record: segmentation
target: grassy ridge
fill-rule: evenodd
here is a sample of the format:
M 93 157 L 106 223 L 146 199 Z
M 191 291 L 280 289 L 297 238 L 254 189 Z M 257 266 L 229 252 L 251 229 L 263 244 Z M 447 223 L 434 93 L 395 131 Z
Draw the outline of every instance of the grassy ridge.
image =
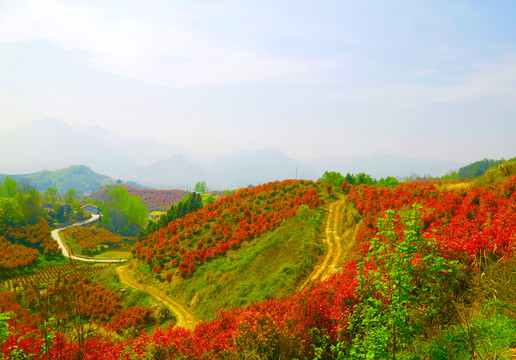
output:
M 311 209 L 307 206 L 302 206 L 294 217 L 287 219 L 281 227 L 264 235 L 252 242 L 244 244 L 240 249 L 228 252 L 226 256 L 217 259 L 200 267 L 192 277 L 185 280 L 173 282 L 168 291 L 186 304 L 190 304 L 198 316 L 205 319 L 212 317 L 219 308 L 230 308 L 273 297 L 284 297 L 296 291 L 299 281 L 309 274 L 324 252 L 324 247 L 319 238 L 324 218 L 322 210 Z

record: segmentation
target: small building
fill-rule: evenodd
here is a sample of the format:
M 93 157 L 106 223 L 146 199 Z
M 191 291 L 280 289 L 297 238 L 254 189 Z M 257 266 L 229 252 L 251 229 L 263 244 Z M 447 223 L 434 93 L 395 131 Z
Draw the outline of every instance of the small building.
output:
M 88 212 L 92 214 L 99 214 L 98 207 L 92 204 L 87 204 L 81 207 L 85 212 Z

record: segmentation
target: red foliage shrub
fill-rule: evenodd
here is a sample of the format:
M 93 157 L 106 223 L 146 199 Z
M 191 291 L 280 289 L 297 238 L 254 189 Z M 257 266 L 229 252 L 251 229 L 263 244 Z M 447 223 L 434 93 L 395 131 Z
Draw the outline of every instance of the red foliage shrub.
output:
M 156 211 L 167 211 L 173 204 L 177 204 L 188 192 L 181 190 L 163 190 L 141 189 L 125 185 L 124 188 L 128 191 L 130 195 L 136 195 L 140 197 L 145 205 L 146 205 L 149 212 Z M 105 200 L 108 191 L 111 187 L 107 186 L 95 192 L 93 197 L 96 198 Z
M 16 323 L 25 326 L 34 326 L 37 322 L 37 315 L 34 314 L 28 309 L 19 304 L 18 302 L 12 294 L 8 292 L 0 292 L 0 313 L 4 313 L 9 312 L 11 320 Z
M 122 243 L 123 239 L 122 237 L 106 229 L 100 228 L 75 226 L 77 227 L 68 228 L 62 231 L 63 236 L 73 238 L 81 247 L 83 254 L 93 255 L 99 252 L 97 248 L 101 245 L 106 245 L 111 248 L 117 247 Z
M 485 188 L 470 187 L 466 189 L 441 191 L 433 184 L 404 183 L 393 188 L 378 188 L 371 186 L 364 186 L 354 187 L 350 192 L 350 198 L 355 204 L 358 210 L 362 215 L 364 220 L 357 234 L 358 249 L 366 249 L 368 240 L 377 232 L 376 221 L 387 209 L 402 210 L 407 208 L 414 203 L 423 204 L 425 212 L 422 219 L 424 229 L 423 236 L 434 241 L 444 254 L 449 258 L 471 261 L 476 257 L 483 256 L 492 256 L 496 258 L 513 255 L 516 241 L 516 200 L 515 189 L 516 177 L 512 177 L 500 184 L 495 184 Z
M 152 309 L 145 307 L 133 306 L 121 311 L 111 319 L 111 329 L 121 334 L 124 329 L 133 328 L 140 330 L 146 327 L 155 323 L 155 322 L 152 316 Z
M 7 240 L 4 236 L 0 236 L 0 271 L 11 270 L 24 267 L 30 265 L 35 262 L 40 254 L 38 250 L 21 245 L 13 244 Z
M 302 204 L 312 207 L 318 207 L 323 201 L 319 196 L 314 183 L 310 181 L 287 180 L 282 182 L 273 182 L 250 189 L 244 189 L 215 203 L 170 223 L 168 226 L 153 233 L 137 244 L 134 250 L 135 255 L 153 269 L 155 266 L 177 268 L 178 275 L 189 276 L 202 264 L 225 254 L 228 250 L 239 248 L 242 242 L 255 238 L 267 231 L 273 230 L 280 225 L 283 220 L 294 215 Z
M 43 220 L 35 225 L 17 226 L 15 227 L 11 226 L 3 227 L 0 231 L 10 242 L 19 244 L 39 250 L 43 255 L 52 256 L 60 254 L 60 251 L 56 241 L 51 238 L 49 225 L 46 220 Z

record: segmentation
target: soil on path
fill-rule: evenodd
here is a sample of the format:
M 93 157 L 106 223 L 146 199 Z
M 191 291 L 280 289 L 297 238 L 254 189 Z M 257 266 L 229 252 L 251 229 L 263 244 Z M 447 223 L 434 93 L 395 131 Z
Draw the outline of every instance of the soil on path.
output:
M 151 285 L 139 283 L 135 278 L 134 273 L 129 264 L 124 266 L 117 267 L 117 271 L 120 277 L 121 282 L 128 286 L 148 293 L 157 300 L 169 308 L 175 316 L 177 320 L 176 326 L 191 330 L 193 330 L 198 322 L 195 316 L 190 313 L 185 307 L 175 300 L 170 297 L 158 288 Z
M 52 238 L 57 241 L 58 245 L 62 252 L 63 256 L 75 260 L 83 261 L 88 262 L 94 262 L 113 263 L 126 261 L 126 259 L 97 259 L 89 257 L 82 256 L 78 256 L 71 253 L 60 237 L 59 232 L 64 229 L 70 228 L 76 226 L 80 226 L 88 223 L 93 222 L 99 219 L 100 215 L 96 214 L 92 214 L 92 217 L 83 221 L 78 222 L 71 225 L 53 230 L 51 233 Z
M 329 208 L 329 213 L 326 224 L 324 242 L 327 246 L 327 250 L 322 263 L 316 266 L 310 275 L 301 286 L 301 291 L 311 286 L 314 282 L 328 278 L 332 274 L 337 271 L 340 264 L 345 256 L 353 246 L 358 224 L 350 209 L 349 201 L 346 196 L 332 203 Z

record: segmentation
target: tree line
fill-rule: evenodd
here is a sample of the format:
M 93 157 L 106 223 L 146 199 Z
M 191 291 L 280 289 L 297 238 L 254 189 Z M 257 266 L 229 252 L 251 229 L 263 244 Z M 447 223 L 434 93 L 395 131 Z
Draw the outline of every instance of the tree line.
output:
M 139 239 L 144 239 L 150 234 L 158 230 L 167 226 L 171 222 L 203 207 L 203 203 L 201 195 L 195 192 L 187 194 L 177 205 L 172 205 L 168 211 L 164 214 L 156 221 L 149 221 L 144 231 L 140 232 Z

